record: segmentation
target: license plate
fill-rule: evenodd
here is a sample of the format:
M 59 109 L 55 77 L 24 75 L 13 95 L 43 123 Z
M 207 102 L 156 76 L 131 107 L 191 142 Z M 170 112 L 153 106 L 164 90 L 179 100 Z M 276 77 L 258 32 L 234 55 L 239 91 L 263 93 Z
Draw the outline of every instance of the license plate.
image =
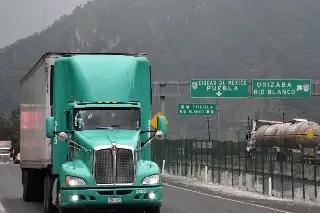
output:
M 118 204 L 122 202 L 121 198 L 119 197 L 109 197 L 108 200 L 108 204 Z

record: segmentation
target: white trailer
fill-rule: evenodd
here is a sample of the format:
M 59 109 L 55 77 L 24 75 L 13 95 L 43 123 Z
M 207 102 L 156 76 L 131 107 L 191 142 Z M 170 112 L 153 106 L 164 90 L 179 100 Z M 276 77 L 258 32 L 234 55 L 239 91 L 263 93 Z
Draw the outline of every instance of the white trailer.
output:
M 59 56 L 58 54 L 46 53 L 40 59 L 20 82 L 21 99 L 20 110 L 21 117 L 20 140 L 20 168 L 45 168 L 51 164 L 51 140 L 46 138 L 46 129 L 45 118 L 51 116 L 52 98 L 51 88 L 51 73 L 55 61 Z

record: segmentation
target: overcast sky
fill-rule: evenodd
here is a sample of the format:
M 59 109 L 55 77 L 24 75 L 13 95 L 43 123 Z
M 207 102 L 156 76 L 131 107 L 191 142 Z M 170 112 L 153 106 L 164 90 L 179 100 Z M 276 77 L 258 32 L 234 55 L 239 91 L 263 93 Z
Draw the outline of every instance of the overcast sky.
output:
M 76 6 L 84 3 L 90 0 L 0 0 L 0 48 L 11 44 L 18 40 L 26 37 L 42 30 L 53 23 L 57 19 L 64 14 L 70 14 Z

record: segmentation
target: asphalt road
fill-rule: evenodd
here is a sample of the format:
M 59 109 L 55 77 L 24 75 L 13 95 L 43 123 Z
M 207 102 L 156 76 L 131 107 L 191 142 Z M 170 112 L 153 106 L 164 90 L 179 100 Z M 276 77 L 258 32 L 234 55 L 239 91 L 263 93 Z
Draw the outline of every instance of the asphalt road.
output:
M 230 199 L 230 198 L 214 195 L 212 196 L 208 194 L 196 192 L 189 189 L 184 189 L 177 186 L 170 186 L 166 185 L 164 188 L 164 202 L 161 213 L 258 213 L 256 212 L 263 213 L 296 212 L 294 207 L 289 210 L 278 204 L 275 208 L 267 205 L 256 204 L 251 202 L 246 202 L 242 200 L 234 198 Z M 7 164 L 8 165 L 0 164 L 0 213 L 43 213 L 43 208 L 41 203 L 25 203 L 22 199 L 21 173 L 19 165 Z

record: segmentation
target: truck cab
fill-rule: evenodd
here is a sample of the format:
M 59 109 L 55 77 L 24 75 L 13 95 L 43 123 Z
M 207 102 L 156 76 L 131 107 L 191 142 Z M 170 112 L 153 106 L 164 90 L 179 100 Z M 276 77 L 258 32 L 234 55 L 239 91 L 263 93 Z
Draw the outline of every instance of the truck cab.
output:
M 10 161 L 10 148 L 0 148 L 0 162 L 3 163 L 9 163 Z
M 11 153 L 12 145 L 11 141 L 0 141 L 0 162 L 3 163 L 10 163 L 10 159 Z
M 119 102 L 106 102 L 90 103 L 74 102 L 67 105 L 66 110 L 66 127 L 65 131 L 56 131 L 53 117 L 47 118 L 46 123 L 47 130 L 46 134 L 48 138 L 54 138 L 54 143 L 66 145 L 68 150 L 67 162 L 63 163 L 60 169 L 59 176 L 55 181 L 54 192 L 54 204 L 66 207 L 72 207 L 87 206 L 91 204 L 95 206 L 100 206 L 118 207 L 125 209 L 137 207 L 148 212 L 159 212 L 162 200 L 162 184 L 159 166 L 155 163 L 149 160 L 142 160 L 142 155 L 143 149 L 149 145 L 153 138 L 162 139 L 167 130 L 166 125 L 166 120 L 163 116 L 158 118 L 158 129 L 155 131 L 143 131 L 141 128 L 141 105 L 137 102 L 117 103 Z M 151 133 L 153 134 L 145 141 L 141 141 L 141 135 Z

